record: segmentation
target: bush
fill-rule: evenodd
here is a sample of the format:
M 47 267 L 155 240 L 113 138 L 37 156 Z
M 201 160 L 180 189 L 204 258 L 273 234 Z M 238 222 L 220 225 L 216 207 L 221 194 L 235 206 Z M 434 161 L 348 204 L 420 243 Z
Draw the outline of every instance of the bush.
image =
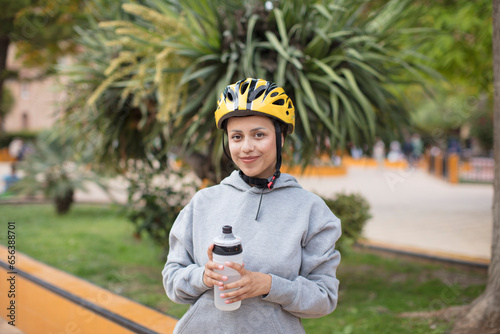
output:
M 162 172 L 154 168 L 148 166 L 144 166 L 131 175 L 128 179 L 130 183 L 128 190 L 129 195 L 126 210 L 127 217 L 135 225 L 135 234 L 136 238 L 141 238 L 142 233 L 146 233 L 153 241 L 163 249 L 162 260 L 166 260 L 169 248 L 169 236 L 170 230 L 179 213 L 196 191 L 197 187 L 194 181 L 190 181 L 184 170 L 167 170 Z
M 366 199 L 361 194 L 350 194 L 338 193 L 334 199 L 327 199 L 323 198 L 327 205 L 337 217 L 341 219 L 342 227 L 342 235 L 337 243 L 336 248 L 344 252 L 349 251 L 349 249 L 360 237 L 363 229 L 368 219 L 372 218 L 369 212 L 370 206 Z
M 471 127 L 470 131 L 470 135 L 477 138 L 482 148 L 488 152 L 493 149 L 493 141 L 494 143 L 493 134 L 493 109 L 486 109 L 484 110 L 480 110 L 472 115 L 470 121 Z
M 0 148 L 4 148 L 9 146 L 10 142 L 16 138 L 22 139 L 25 142 L 33 142 L 35 141 L 37 136 L 38 136 L 38 132 L 34 131 L 24 130 L 26 131 L 12 132 L 5 132 L 0 134 Z
M 63 129 L 57 125 L 51 129 L 40 133 L 31 150 L 18 165 L 19 169 L 23 171 L 24 177 L 10 188 L 15 195 L 34 196 L 41 194 L 47 199 L 53 201 L 57 213 L 62 215 L 68 213 L 74 201 L 74 194 L 75 190 L 87 191 L 86 186 L 89 182 L 100 186 L 102 190 L 106 189 L 99 176 L 91 169 L 93 158 L 92 151 L 89 146 L 85 147 L 81 145 L 76 147 L 73 136 L 63 134 Z

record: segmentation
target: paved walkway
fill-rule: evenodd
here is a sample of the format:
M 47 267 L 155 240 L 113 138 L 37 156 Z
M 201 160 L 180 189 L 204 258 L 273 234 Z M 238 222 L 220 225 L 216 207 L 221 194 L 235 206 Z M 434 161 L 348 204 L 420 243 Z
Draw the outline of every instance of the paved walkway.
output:
M 303 187 L 320 195 L 329 197 L 339 192 L 359 192 L 370 202 L 372 217 L 364 228 L 364 238 L 373 245 L 380 245 L 385 248 L 393 248 L 425 254 L 485 263 L 489 262 L 492 236 L 492 216 L 493 186 L 485 184 L 451 184 L 435 177 L 420 169 L 406 170 L 402 168 L 388 168 L 349 166 L 347 176 L 297 177 Z M 91 192 L 85 193 L 79 191 L 75 194 L 77 201 L 108 201 L 108 197 L 96 187 L 90 187 Z M 120 202 L 126 201 L 126 183 L 115 179 L 111 184 L 113 198 Z M 0 164 L 0 175 L 5 175 L 8 171 L 8 164 Z
M 3 334 L 24 334 L 23 332 L 18 329 L 14 326 L 9 325 L 6 320 L 0 317 L 0 333 Z
M 370 167 L 349 167 L 347 176 L 331 177 L 298 177 L 303 187 L 324 196 L 332 196 L 338 192 L 356 192 L 362 194 L 370 203 L 372 217 L 364 228 L 364 236 L 370 243 L 384 247 L 397 249 L 459 260 L 487 263 L 491 256 L 493 186 L 484 184 L 451 184 L 435 177 L 420 169 L 409 170 L 399 169 L 385 169 Z

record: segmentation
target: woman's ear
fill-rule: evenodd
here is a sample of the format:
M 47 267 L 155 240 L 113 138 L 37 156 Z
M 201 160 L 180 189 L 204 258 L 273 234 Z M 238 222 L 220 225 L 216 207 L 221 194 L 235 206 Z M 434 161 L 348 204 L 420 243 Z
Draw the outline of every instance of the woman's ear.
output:
M 281 147 L 285 146 L 284 145 L 285 135 L 284 137 L 283 133 L 281 133 Z

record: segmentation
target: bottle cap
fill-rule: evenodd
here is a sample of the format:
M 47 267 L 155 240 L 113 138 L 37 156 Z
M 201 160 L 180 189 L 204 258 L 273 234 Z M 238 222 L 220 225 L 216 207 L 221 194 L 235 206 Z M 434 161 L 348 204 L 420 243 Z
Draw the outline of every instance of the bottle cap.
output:
M 232 230 L 232 226 L 228 225 L 224 225 L 222 229 L 222 234 L 218 236 L 214 239 L 214 246 L 213 253 L 220 255 L 234 255 L 238 254 L 242 252 L 241 240 L 237 237 L 233 235 Z

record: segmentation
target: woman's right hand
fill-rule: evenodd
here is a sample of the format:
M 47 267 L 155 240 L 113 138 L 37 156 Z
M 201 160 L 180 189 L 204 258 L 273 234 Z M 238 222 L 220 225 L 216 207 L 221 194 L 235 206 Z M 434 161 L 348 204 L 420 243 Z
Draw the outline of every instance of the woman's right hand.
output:
M 223 270 L 224 266 L 220 264 L 213 262 L 213 250 L 214 244 L 211 244 L 208 248 L 207 253 L 209 260 L 205 265 L 205 270 L 203 276 L 203 282 L 207 287 L 211 288 L 215 285 L 219 286 L 223 286 L 224 282 L 228 279 L 227 276 L 221 275 L 216 273 L 213 269 Z

